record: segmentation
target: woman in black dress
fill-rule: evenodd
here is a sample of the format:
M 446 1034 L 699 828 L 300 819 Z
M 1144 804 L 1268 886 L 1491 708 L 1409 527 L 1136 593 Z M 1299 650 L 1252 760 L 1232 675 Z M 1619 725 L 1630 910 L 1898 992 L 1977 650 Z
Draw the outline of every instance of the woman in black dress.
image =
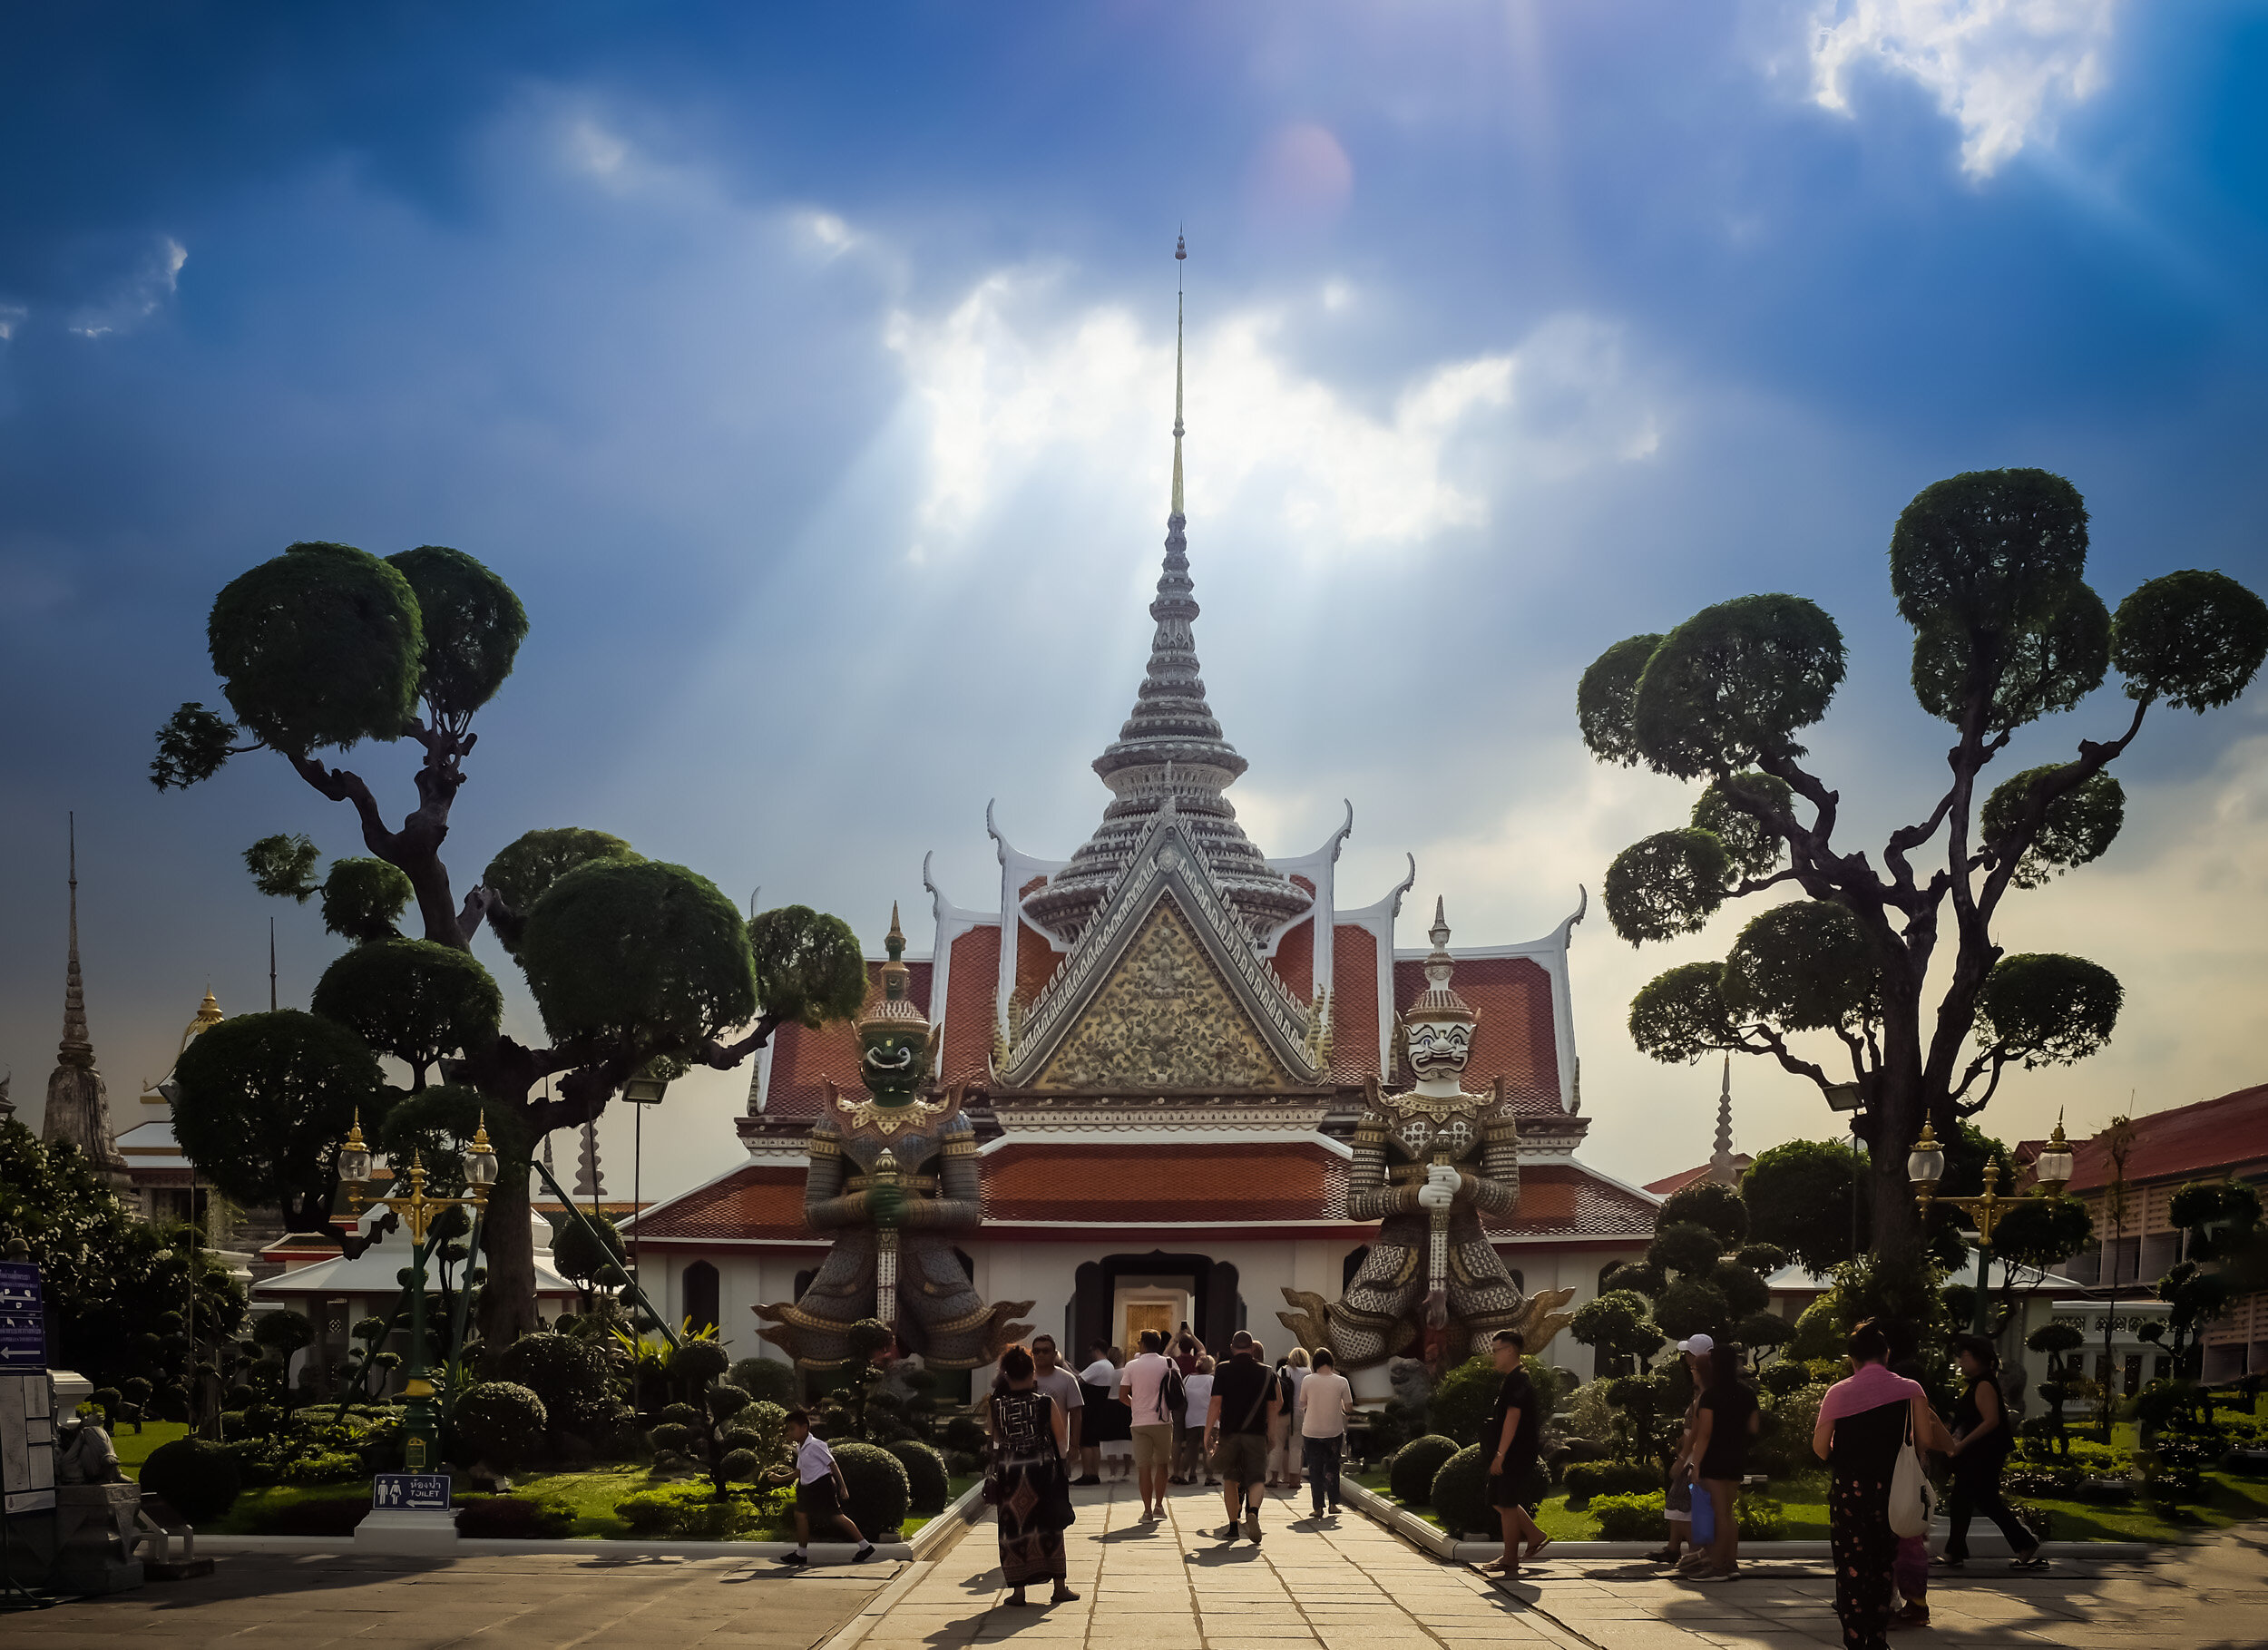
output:
M 2046 1562 L 2038 1556 L 2038 1542 L 2001 1495 L 2000 1482 L 2014 1440 L 1999 1381 L 1999 1352 L 1986 1336 L 1969 1334 L 1955 1338 L 1956 1359 L 1970 1385 L 1953 1412 L 1954 1446 L 1950 1456 L 1954 1479 L 1949 1506 L 1950 1535 L 1941 1562 L 1950 1567 L 1960 1567 L 1968 1557 L 1967 1534 L 1973 1513 L 1981 1512 L 1992 1520 L 2009 1542 L 2016 1568 L 2036 1568 Z
M 995 1505 L 1001 1563 L 1005 1582 L 1012 1589 L 1007 1605 L 1026 1606 L 1025 1587 L 1034 1580 L 1052 1578 L 1052 1602 L 1067 1602 L 1079 1596 L 1067 1587 L 1067 1562 L 1062 1532 L 1071 1521 L 1066 1450 L 1069 1426 L 1062 1407 L 1036 1386 L 1036 1369 L 1029 1351 L 1013 1345 L 1001 1356 L 999 1378 L 987 1407 L 992 1455 L 988 1497 Z
M 1880 1326 L 1870 1319 L 1853 1328 L 1847 1343 L 1853 1375 L 1830 1388 L 1823 1401 L 1813 1441 L 1814 1452 L 1831 1465 L 1829 1500 L 1831 1545 L 1835 1569 L 1836 1607 L 1848 1650 L 1885 1650 L 1898 1538 L 1888 1519 L 1892 1475 L 1909 1432 L 1924 1448 L 1950 1450 L 1952 1440 L 1931 1408 L 1921 1386 L 1888 1370 L 1889 1341 Z
M 1707 1563 L 1692 1574 L 1695 1580 L 1715 1583 L 1737 1577 L 1737 1501 L 1745 1468 L 1745 1453 L 1749 1439 L 1760 1427 L 1760 1410 L 1755 1392 L 1742 1377 L 1743 1349 L 1736 1344 L 1716 1344 L 1710 1355 L 1708 1385 L 1697 1399 L 1694 1441 L 1688 1453 L 1696 1462 L 1695 1492 L 1709 1496 L 1715 1527 Z

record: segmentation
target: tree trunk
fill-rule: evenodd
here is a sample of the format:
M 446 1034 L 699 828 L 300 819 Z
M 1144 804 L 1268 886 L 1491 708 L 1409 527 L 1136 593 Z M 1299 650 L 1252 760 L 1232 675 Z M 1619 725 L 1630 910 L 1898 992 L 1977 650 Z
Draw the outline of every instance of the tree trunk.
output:
M 483 1342 L 494 1353 L 536 1329 L 534 1255 L 528 1184 L 531 1171 L 523 1167 L 501 1174 L 490 1194 L 483 1223 L 483 1253 L 488 1276 L 481 1294 L 478 1316 Z

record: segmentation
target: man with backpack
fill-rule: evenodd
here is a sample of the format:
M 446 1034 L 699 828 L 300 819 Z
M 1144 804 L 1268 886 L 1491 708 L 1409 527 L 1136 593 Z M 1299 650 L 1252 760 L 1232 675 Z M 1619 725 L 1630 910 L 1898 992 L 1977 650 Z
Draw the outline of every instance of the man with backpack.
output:
M 1181 1372 L 1173 1362 L 1161 1354 L 1164 1338 L 1160 1332 L 1145 1330 L 1139 1336 L 1140 1353 L 1125 1366 L 1117 1395 L 1129 1407 L 1136 1476 L 1143 1504 L 1142 1521 L 1162 1518 L 1173 1453 L 1174 1416 L 1186 1401 Z
M 1223 1481 L 1229 1521 L 1219 1534 L 1222 1540 L 1233 1540 L 1238 1533 L 1237 1516 L 1241 1502 L 1244 1509 L 1243 1533 L 1256 1544 L 1262 1538 L 1257 1511 L 1265 1494 L 1270 1421 L 1279 1406 L 1278 1383 L 1274 1372 L 1261 1361 L 1260 1348 L 1246 1331 L 1237 1331 L 1232 1338 L 1230 1363 L 1217 1371 L 1207 1414 L 1207 1445 Z

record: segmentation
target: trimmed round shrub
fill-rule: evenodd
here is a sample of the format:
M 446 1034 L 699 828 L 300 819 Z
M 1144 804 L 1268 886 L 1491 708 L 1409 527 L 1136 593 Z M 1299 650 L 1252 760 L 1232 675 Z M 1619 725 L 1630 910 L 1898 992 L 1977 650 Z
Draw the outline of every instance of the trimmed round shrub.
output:
M 909 1488 L 909 1506 L 911 1512 L 930 1517 L 943 1511 L 950 1499 L 950 1480 L 943 1457 L 935 1448 L 914 1440 L 898 1440 L 885 1446 L 906 1471 Z
M 610 1386 L 610 1371 L 606 1356 L 597 1345 L 554 1332 L 524 1335 L 506 1349 L 497 1366 L 497 1379 L 529 1389 L 543 1402 L 549 1428 L 588 1434 L 610 1421 L 617 1406 Z
M 212 1522 L 228 1514 L 243 1488 L 243 1474 L 237 1460 L 224 1446 L 200 1439 L 182 1438 L 158 1447 L 145 1460 L 140 1480 L 144 1490 L 161 1497 L 192 1526 Z
M 697 1393 L 709 1382 L 725 1375 L 732 1362 L 721 1345 L 710 1339 L 686 1342 L 669 1355 L 667 1366 L 669 1377 L 689 1393 Z
M 1394 1498 L 1409 1507 L 1428 1506 L 1434 1479 L 1443 1465 L 1460 1451 L 1457 1440 L 1435 1433 L 1413 1440 L 1396 1451 L 1389 1467 L 1389 1484 Z
M 1462 1450 L 1444 1464 L 1435 1477 L 1431 1489 L 1432 1504 L 1444 1528 L 1458 1534 L 1476 1531 L 1491 1538 L 1501 1532 L 1501 1516 L 1488 1499 L 1488 1459 L 1477 1445 Z M 1551 1491 L 1549 1471 L 1540 1461 L 1532 1465 L 1518 1491 L 1521 1504 L 1532 1512 Z
M 907 1515 L 912 1493 L 906 1468 L 887 1450 L 865 1442 L 846 1441 L 832 1446 L 849 1493 L 846 1510 L 865 1538 L 878 1540 L 893 1536 Z
M 951 1417 L 944 1425 L 943 1437 L 946 1449 L 982 1458 L 989 1450 L 989 1440 L 981 1422 L 973 1416 L 962 1414 Z M 1196 1424 L 1201 1424 L 1200 1417 Z
M 364 1476 L 364 1467 L 358 1455 L 343 1452 L 327 1451 L 302 1458 L 291 1463 L 283 1472 L 284 1481 L 295 1484 L 321 1484 L 345 1482 Z
M 1428 1401 L 1429 1432 L 1463 1442 L 1477 1441 L 1504 1378 L 1497 1372 L 1491 1358 L 1475 1356 L 1444 1372 Z M 1529 1365 L 1531 1379 L 1536 1366 Z
M 674 1526 L 678 1514 L 678 1505 L 675 1498 L 659 1491 L 646 1491 L 630 1497 L 614 1506 L 613 1511 L 623 1522 L 631 1538 L 650 1539 L 665 1537 Z
M 1658 1484 L 1664 1475 L 1653 1466 L 1640 1462 L 1608 1460 L 1570 1465 L 1562 1476 L 1569 1509 L 1577 1510 L 1598 1496 L 1644 1492 Z
M 649 1442 L 657 1452 L 671 1452 L 682 1455 L 688 1453 L 692 1446 L 692 1430 L 687 1425 L 676 1422 L 664 1422 L 652 1429 L 649 1435 Z
M 1758 1378 L 1758 1383 L 1766 1394 L 1783 1396 L 1812 1383 L 1812 1377 L 1807 1368 L 1802 1363 L 1783 1360 L 1774 1362 L 1764 1370 Z
M 1666 1538 L 1667 1533 L 1664 1492 L 1656 1491 L 1649 1494 L 1601 1497 L 1592 1502 L 1590 1510 L 1599 1523 L 1601 1538 L 1612 1541 L 1651 1541 Z
M 465 1468 L 482 1461 L 509 1470 L 532 1459 L 543 1447 L 548 1419 L 542 1399 L 525 1386 L 505 1382 L 487 1382 L 472 1387 L 455 1402 L 452 1459 Z
M 727 1481 L 747 1483 L 756 1481 L 764 1469 L 760 1459 L 755 1450 L 745 1447 L 731 1449 L 723 1456 L 719 1464 L 723 1475 Z
M 800 1401 L 800 1376 L 793 1365 L 781 1359 L 753 1357 L 734 1362 L 726 1374 L 727 1381 L 758 1401 L 776 1403 L 784 1409 L 795 1407 Z

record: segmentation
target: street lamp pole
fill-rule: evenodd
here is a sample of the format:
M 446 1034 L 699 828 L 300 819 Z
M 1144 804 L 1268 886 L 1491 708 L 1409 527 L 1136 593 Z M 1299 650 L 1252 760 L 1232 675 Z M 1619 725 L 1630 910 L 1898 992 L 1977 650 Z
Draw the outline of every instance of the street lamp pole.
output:
M 1856 1260 L 1860 1252 L 1860 1219 L 1859 1211 L 1861 1168 L 1859 1123 L 1866 1108 L 1861 1084 L 1855 1082 L 1830 1085 L 1824 1093 L 1832 1110 L 1848 1114 L 1853 1157 L 1853 1178 L 1850 1190 L 1851 1219 L 1851 1258 Z
M 469 1196 L 461 1198 L 427 1196 L 421 1154 L 415 1153 L 406 1176 L 396 1171 L 391 1177 L 396 1187 L 406 1177 L 410 1191 L 367 1199 L 364 1184 L 372 1177 L 372 1155 L 360 1134 L 357 1116 L 338 1153 L 338 1174 L 347 1187 L 350 1211 L 359 1215 L 367 1201 L 391 1208 L 405 1223 L 412 1241 L 410 1366 L 405 1372 L 405 1469 L 424 1473 L 439 1454 L 425 1335 L 425 1265 L 437 1240 L 427 1240 L 432 1225 L 445 1212 L 461 1206 L 479 1212 L 498 1173 L 498 1157 L 485 1133 L 484 1117 L 462 1158 Z
M 1989 1333 L 1988 1284 L 1993 1233 L 2009 1210 L 2028 1197 L 1998 1194 L 1999 1165 L 1989 1160 L 1983 1167 L 1983 1194 L 1976 1197 L 1937 1197 L 1936 1188 L 1945 1168 L 1945 1154 L 1934 1137 L 1932 1125 L 1927 1120 L 1909 1156 L 1909 1176 L 1921 1216 L 1925 1221 L 1932 1201 L 1941 1201 L 1970 1215 L 1976 1222 L 1979 1242 L 1972 1331 L 1979 1334 Z M 2041 1149 L 2034 1166 L 2038 1195 L 2058 1197 L 2071 1177 L 2074 1159 L 2059 1121 L 2048 1144 Z

